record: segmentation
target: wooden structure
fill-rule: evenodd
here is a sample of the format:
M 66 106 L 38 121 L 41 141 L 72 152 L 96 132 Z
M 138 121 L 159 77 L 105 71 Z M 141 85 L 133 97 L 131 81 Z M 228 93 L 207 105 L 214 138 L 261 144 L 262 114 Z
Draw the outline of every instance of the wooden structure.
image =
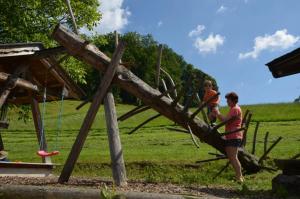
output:
M 99 107 L 104 94 L 111 83 L 113 83 L 142 100 L 145 104 L 186 129 L 190 129 L 198 138 L 217 149 L 222 153 L 225 153 L 225 141 L 216 130 L 214 130 L 206 123 L 201 120 L 196 116 L 192 117 L 192 113 L 178 103 L 179 94 L 176 99 L 173 100 L 166 96 L 158 90 L 151 87 L 135 75 L 129 70 L 118 62 L 119 58 L 116 51 L 112 60 L 108 57 L 92 44 L 85 41 L 65 27 L 59 24 L 55 29 L 52 35 L 57 42 L 66 48 L 67 53 L 88 64 L 100 71 L 105 72 L 104 77 L 98 90 L 94 97 L 92 104 L 89 110 L 67 161 L 59 179 L 61 183 L 68 181 L 74 166 L 81 151 L 83 144 L 84 143 L 95 114 Z M 259 171 L 261 168 L 256 157 L 244 150 L 240 150 L 239 153 L 239 159 L 244 169 L 251 173 Z M 107 83 L 103 83 L 105 79 Z
M 43 133 L 42 120 L 38 103 L 43 101 L 44 89 L 47 88 L 47 101 L 60 100 L 62 91 L 65 88 L 65 99 L 80 99 L 84 97 L 84 93 L 73 81 L 66 73 L 55 58 L 55 54 L 65 52 L 64 48 L 59 47 L 50 49 L 45 49 L 41 43 L 20 43 L 18 44 L 0 44 L 0 108 L 3 108 L 4 103 L 9 104 L 22 105 L 27 104 L 31 105 L 32 114 L 36 132 L 36 135 L 39 143 L 43 143 L 43 150 L 47 151 L 47 146 L 46 139 Z M 38 170 L 40 171 L 40 175 L 44 176 L 48 175 L 48 170 L 53 168 L 50 157 L 42 157 L 42 162 L 47 164 L 29 163 L 17 163 L 1 162 L 0 165 L 1 173 L 5 175 L 10 175 L 21 173 L 19 174 L 37 175 Z M 5 149 L 0 133 L 0 142 L 1 150 Z M 1 114 L 1 119 L 5 118 Z
M 300 154 L 298 154 L 290 159 L 275 159 L 274 161 L 277 167 L 282 170 L 282 174 L 278 174 L 272 181 L 272 189 L 275 193 L 279 189 L 283 188 L 290 194 L 299 196 L 300 192 L 299 188 L 300 186 L 300 162 L 299 158 Z M 273 75 L 273 77 L 278 78 L 295 74 L 300 73 L 300 48 L 297 49 L 277 58 L 270 62 L 266 64 L 269 68 Z M 267 134 L 266 137 L 267 140 Z
M 282 56 L 277 58 L 266 64 L 271 72 L 272 72 L 273 77 L 278 78 L 286 76 L 295 74 L 300 73 L 300 48 L 297 49 Z

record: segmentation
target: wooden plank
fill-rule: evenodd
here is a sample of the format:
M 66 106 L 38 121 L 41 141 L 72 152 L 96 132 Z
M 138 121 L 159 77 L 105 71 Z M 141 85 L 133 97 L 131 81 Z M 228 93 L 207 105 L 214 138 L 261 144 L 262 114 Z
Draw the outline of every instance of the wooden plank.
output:
M 91 126 L 94 120 L 100 106 L 109 88 L 121 58 L 124 51 L 125 43 L 120 43 L 117 48 L 113 55 L 112 61 L 106 71 L 99 87 L 92 102 L 80 129 L 79 133 L 74 143 L 70 153 L 58 180 L 59 183 L 63 183 L 68 181 L 71 174 L 73 170 L 75 164 L 78 158 L 83 146 Z
M 15 85 L 25 89 L 31 90 L 37 92 L 39 91 L 38 86 L 31 83 L 31 82 L 21 78 L 17 78 L 13 81 L 15 81 Z M 0 81 L 7 81 L 9 78 L 10 76 L 11 75 L 4 72 L 0 72 Z
M 261 163 L 263 159 L 264 160 L 268 154 L 279 142 L 282 138 L 283 137 L 279 137 L 270 147 L 270 148 L 266 150 L 266 151 L 261 157 L 258 162 Z
M 0 175 L 1 177 L 8 176 L 27 177 L 45 177 L 50 176 L 54 167 L 54 165 L 53 164 L 35 163 L 15 162 L 0 162 Z

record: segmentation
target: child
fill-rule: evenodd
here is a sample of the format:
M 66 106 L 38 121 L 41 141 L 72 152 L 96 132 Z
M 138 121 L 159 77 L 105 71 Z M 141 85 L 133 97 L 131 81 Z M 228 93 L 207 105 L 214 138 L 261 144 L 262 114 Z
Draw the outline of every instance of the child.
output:
M 213 86 L 211 81 L 209 80 L 205 80 L 204 83 L 204 94 L 203 98 L 202 103 L 208 102 L 207 105 L 207 114 L 208 118 L 212 124 L 216 122 L 216 114 L 214 113 L 218 112 L 219 96 L 218 96 L 216 91 L 214 89 L 213 91 Z M 211 98 L 214 96 L 216 96 L 215 98 Z M 211 99 L 209 102 L 207 101 L 210 99 Z

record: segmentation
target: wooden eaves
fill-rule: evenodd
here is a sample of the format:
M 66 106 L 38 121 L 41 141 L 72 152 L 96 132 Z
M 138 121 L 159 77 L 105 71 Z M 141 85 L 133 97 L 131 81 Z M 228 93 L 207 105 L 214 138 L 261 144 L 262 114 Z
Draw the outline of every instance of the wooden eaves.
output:
M 278 78 L 295 74 L 300 73 L 300 48 L 297 49 L 277 58 L 266 64 L 271 72 L 274 78 Z

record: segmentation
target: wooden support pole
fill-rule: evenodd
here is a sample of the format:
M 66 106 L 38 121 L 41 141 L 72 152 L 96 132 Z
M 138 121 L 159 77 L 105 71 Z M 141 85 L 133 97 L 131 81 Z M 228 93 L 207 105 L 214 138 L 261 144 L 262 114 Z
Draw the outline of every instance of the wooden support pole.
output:
M 161 82 L 165 93 L 166 91 L 167 93 L 168 89 L 164 79 L 162 78 L 161 77 Z M 168 92 L 166 96 L 171 99 L 173 98 L 169 95 L 169 94 Z
M 157 89 L 159 88 L 160 76 L 161 61 L 162 57 L 162 53 L 163 47 L 161 43 L 158 48 L 158 54 L 156 68 L 156 72 L 155 85 Z
M 151 107 L 149 106 L 144 106 L 138 109 L 134 110 L 133 110 L 121 116 L 118 120 L 123 121 L 137 114 L 145 111 L 149 109 L 151 109 Z
M 266 150 L 266 151 L 261 157 L 258 162 L 261 163 L 263 159 L 264 160 L 268 154 L 279 142 L 282 138 L 283 137 L 279 137 L 270 147 L 270 148 Z
M 266 153 L 267 149 L 268 140 L 269 132 L 266 132 L 264 139 L 264 153 Z
M 123 157 L 123 152 L 120 138 L 119 133 L 116 110 L 115 106 L 114 97 L 111 91 L 109 90 L 106 95 L 104 99 L 104 106 L 106 122 L 109 145 L 112 167 L 112 171 L 114 182 L 117 186 L 123 186 L 127 185 L 126 178 L 126 172 L 125 165 Z M 118 43 L 118 34 L 115 30 L 115 45 L 117 49 Z
M 241 131 L 245 130 L 245 127 L 243 127 L 232 131 L 226 132 L 219 134 L 222 136 L 227 135 Z
M 217 177 L 229 166 L 230 162 L 228 161 L 224 167 L 212 178 L 215 179 Z
M 127 184 L 126 179 L 127 181 L 125 165 L 123 157 L 123 152 L 120 138 L 115 106 L 113 94 L 110 92 L 108 92 L 104 100 L 105 117 L 106 119 L 107 131 L 109 143 L 111 160 L 112 164 L 112 172 L 114 181 L 117 186 L 124 186 Z
M 159 117 L 160 116 L 161 116 L 160 112 L 159 114 L 153 116 L 149 118 L 136 127 L 127 134 L 132 134 L 133 133 L 139 129 L 143 126 L 150 122 L 151 121 Z
M 258 130 L 260 123 L 261 122 L 256 122 L 256 125 L 253 137 L 252 148 L 252 152 L 250 153 L 255 154 L 256 146 L 256 139 Z
M 112 61 L 106 71 L 99 87 L 98 87 L 97 91 L 84 120 L 81 127 L 78 135 L 74 143 L 70 153 L 58 180 L 59 183 L 63 183 L 68 181 L 71 174 L 74 168 L 74 166 L 78 158 L 83 146 L 89 131 L 94 120 L 98 110 L 109 88 L 116 71 L 116 69 L 119 63 L 121 58 L 124 51 L 124 47 L 125 47 L 124 43 L 120 43 L 117 48 L 113 55 Z
M 31 83 L 31 82 L 21 78 L 16 78 L 14 81 L 15 86 L 16 86 L 26 89 L 31 90 L 37 92 L 39 91 L 38 86 Z M 0 72 L 0 81 L 7 81 L 9 79 L 10 75 L 6 73 L 2 72 Z
M 35 128 L 36 134 L 38 141 L 40 147 L 43 147 L 39 149 L 47 151 L 47 142 L 45 137 L 45 133 L 41 133 L 43 132 L 43 128 L 42 119 L 40 111 L 38 102 L 35 96 L 35 95 L 30 92 L 31 98 L 31 107 L 33 120 Z M 45 163 L 51 163 L 51 158 L 49 157 L 42 157 L 42 162 Z M 44 144 L 41 144 L 42 143 Z
M 247 134 L 249 126 L 251 121 L 252 113 L 249 113 L 249 115 L 245 125 L 245 129 L 243 133 L 242 146 L 245 147 L 247 139 Z
M 187 123 L 187 128 L 189 133 L 191 136 L 191 138 L 194 144 L 197 148 L 200 148 L 199 144 L 198 144 L 192 131 L 189 125 Z
M 214 161 L 218 160 L 227 159 L 227 157 L 223 155 L 223 156 L 218 157 L 209 159 L 196 161 L 196 163 L 202 163 Z
M 170 84 L 173 88 L 176 87 L 174 82 L 170 74 L 163 69 L 161 67 L 160 70 L 164 73 L 167 78 L 167 80 L 168 80 Z M 177 97 L 177 93 L 176 89 L 174 90 L 173 91 L 173 98 L 176 98 Z

